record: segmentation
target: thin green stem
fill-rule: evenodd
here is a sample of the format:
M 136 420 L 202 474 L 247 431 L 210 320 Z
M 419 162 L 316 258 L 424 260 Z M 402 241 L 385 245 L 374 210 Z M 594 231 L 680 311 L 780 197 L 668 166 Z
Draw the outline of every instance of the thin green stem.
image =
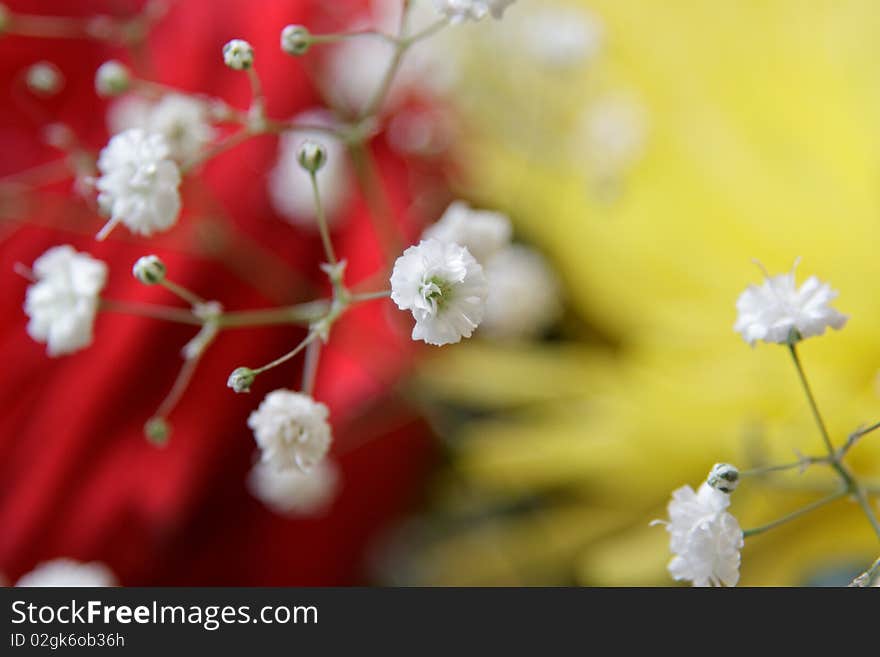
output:
M 835 451 L 828 431 L 817 404 L 810 386 L 807 379 L 796 349 L 796 344 L 792 342 L 788 345 L 790 353 L 794 363 L 801 383 L 808 400 L 812 413 L 829 454 L 833 461 L 835 458 Z
M 316 213 L 316 219 L 321 237 L 326 257 L 329 264 L 335 267 L 337 264 L 337 260 L 331 239 L 324 209 L 322 202 L 317 179 L 317 175 L 315 171 L 310 171 L 310 177 L 314 198 Z
M 373 300 L 387 298 L 391 295 L 391 290 L 382 290 L 375 292 L 359 293 L 351 295 L 350 300 L 353 303 L 363 302 Z
M 349 151 L 359 186 L 363 194 L 369 209 L 371 219 L 386 260 L 389 266 L 402 249 L 393 210 L 389 201 L 383 184 L 379 176 L 376 165 L 368 145 L 361 143 L 349 144 Z
M 314 389 L 321 349 L 321 342 L 316 340 L 310 343 L 306 349 L 305 360 L 302 379 L 302 392 L 307 395 L 312 395 Z
M 832 502 L 844 497 L 851 492 L 847 489 L 843 489 L 831 495 L 830 495 L 767 524 L 743 531 L 744 538 L 754 536 L 775 528 L 810 512 Z
M 159 283 L 163 287 L 194 307 L 206 303 L 206 301 L 194 293 L 182 286 L 166 278 Z
M 120 313 L 191 325 L 201 325 L 205 323 L 188 309 L 183 309 L 172 307 L 113 300 L 101 298 L 99 308 L 102 311 Z
M 257 310 L 224 313 L 217 319 L 221 328 L 243 328 L 281 324 L 309 324 L 319 319 L 325 315 L 330 305 L 329 300 L 322 299 L 314 301 L 278 308 L 273 308 Z
M 253 374 L 256 375 L 260 374 L 277 366 L 289 360 L 297 355 L 318 337 L 318 333 L 312 330 L 296 347 L 284 355 L 259 368 L 253 369 Z
M 254 133 L 249 128 L 245 127 L 213 145 L 186 163 L 181 166 L 181 173 L 186 174 L 190 172 L 196 167 L 204 163 L 246 141 L 252 137 Z

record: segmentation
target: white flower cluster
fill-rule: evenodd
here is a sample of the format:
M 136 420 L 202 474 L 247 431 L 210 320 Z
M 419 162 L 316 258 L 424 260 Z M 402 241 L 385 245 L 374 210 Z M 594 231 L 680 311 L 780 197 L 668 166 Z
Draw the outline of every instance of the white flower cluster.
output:
M 69 244 L 49 249 L 34 262 L 32 270 L 37 281 L 27 288 L 24 310 L 30 319 L 26 331 L 37 342 L 46 343 L 48 356 L 57 356 L 75 352 L 91 344 L 93 337 L 93 327 L 99 301 L 99 295 L 107 280 L 107 265 L 85 253 L 78 252 Z
M 20 578 L 16 583 L 16 587 L 113 587 L 118 585 L 114 574 L 105 564 L 98 562 L 90 562 L 86 563 L 66 558 L 60 558 L 40 564 L 31 571 Z
M 113 134 L 136 128 L 141 129 L 148 133 L 156 133 L 163 136 L 169 148 L 169 156 L 179 163 L 186 163 L 196 158 L 206 145 L 214 139 L 216 133 L 209 120 L 209 112 L 206 103 L 199 99 L 185 94 L 171 93 L 165 95 L 156 103 L 140 97 L 129 94 L 118 99 L 108 110 L 108 127 Z
M 664 524 L 670 535 L 670 548 L 674 556 L 668 567 L 670 573 L 676 581 L 690 581 L 696 586 L 735 586 L 739 579 L 740 551 L 743 546 L 743 533 L 735 517 L 727 511 L 730 501 L 730 496 L 704 482 L 696 493 L 688 484 L 674 491 L 668 507 L 669 522 L 655 521 Z
M 434 0 L 434 4 L 438 12 L 455 22 L 470 21 L 478 21 L 490 14 L 497 19 L 501 19 L 506 8 L 515 2 L 515 0 Z
M 401 310 L 410 310 L 416 322 L 412 332 L 412 339 L 439 346 L 460 342 L 462 337 L 470 337 L 483 318 L 488 289 L 483 269 L 466 248 L 455 243 L 429 239 L 405 250 L 395 263 L 391 278 L 391 298 Z
M 797 340 L 824 334 L 827 326 L 838 330 L 844 327 L 848 318 L 829 305 L 839 293 L 813 275 L 797 288 L 794 269 L 788 273 L 771 276 L 765 272 L 765 281 L 761 286 L 751 285 L 739 296 L 736 305 L 738 316 L 734 328 L 752 346 L 759 340 L 770 343 L 784 344 L 793 338 Z
M 326 406 L 303 394 L 280 388 L 269 393 L 248 419 L 248 426 L 253 430 L 257 444 L 261 450 L 261 461 L 279 471 L 295 468 L 307 473 L 327 455 L 331 441 L 331 430 L 327 420 L 329 412 Z
M 169 144 L 162 135 L 134 128 L 114 136 L 100 154 L 97 165 L 102 175 L 95 184 L 99 192 L 98 202 L 103 211 L 111 217 L 107 225 L 99 234 L 99 239 L 104 238 L 117 223 L 122 222 L 134 233 L 148 236 L 158 231 L 166 230 L 176 223 L 181 206 L 181 200 L 178 188 L 181 180 L 179 168 L 172 159 Z
M 248 479 L 248 486 L 252 494 L 269 508 L 280 515 L 295 516 L 319 516 L 328 510 L 337 492 L 340 477 L 338 469 L 333 463 L 325 459 L 316 464 L 310 471 L 304 472 L 296 468 L 280 470 L 265 463 L 258 463 L 252 469 Z
M 509 218 L 502 213 L 472 209 L 465 202 L 457 201 L 449 206 L 440 219 L 423 233 L 423 240 L 463 247 L 476 261 L 482 270 L 479 277 L 485 279 L 486 295 L 473 295 L 466 314 L 469 321 L 480 324 L 482 335 L 498 339 L 530 338 L 538 335 L 557 319 L 561 309 L 559 301 L 559 284 L 546 261 L 535 251 L 525 246 L 511 244 L 512 230 Z M 403 309 L 411 309 L 418 323 L 412 337 L 434 344 L 443 344 L 470 336 L 469 322 L 450 323 L 443 317 L 460 317 L 455 307 L 451 315 L 445 315 L 443 303 L 435 307 L 418 296 L 437 294 L 437 290 L 421 280 L 428 281 L 436 274 L 429 270 L 428 260 L 398 260 L 401 266 L 396 279 L 392 276 L 392 299 Z M 420 262 L 424 267 L 423 273 L 415 275 Z M 442 337 L 436 326 L 442 326 L 446 337 Z M 461 298 L 461 292 L 455 292 L 454 298 Z M 411 268 L 404 274 L 404 263 Z M 419 292 L 412 298 L 414 286 Z M 420 251 L 426 254 L 430 251 L 426 247 Z

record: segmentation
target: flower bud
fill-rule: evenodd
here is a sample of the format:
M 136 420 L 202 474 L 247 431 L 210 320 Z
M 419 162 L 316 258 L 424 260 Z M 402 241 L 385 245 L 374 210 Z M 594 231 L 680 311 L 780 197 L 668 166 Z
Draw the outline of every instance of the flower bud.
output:
M 128 68 L 121 63 L 115 60 L 109 60 L 101 65 L 96 71 L 95 82 L 95 88 L 98 95 L 102 97 L 116 96 L 128 90 L 131 80 L 131 76 Z
M 171 432 L 171 427 L 163 417 L 153 417 L 144 424 L 144 432 L 145 436 L 149 442 L 157 446 L 164 446 L 167 442 Z
M 167 269 L 165 265 L 157 255 L 147 255 L 138 259 L 133 266 L 132 273 L 137 280 L 146 285 L 152 285 L 160 283 L 165 279 Z
M 282 51 L 291 56 L 300 56 L 306 53 L 311 45 L 312 41 L 311 35 L 308 29 L 301 25 L 288 25 L 282 30 L 280 39 Z
M 232 389 L 237 393 L 246 393 L 250 392 L 250 388 L 256 377 L 256 372 L 250 368 L 244 367 L 237 367 L 230 375 L 227 382 L 227 386 Z
M 315 173 L 322 168 L 326 161 L 327 157 L 326 149 L 320 143 L 307 139 L 301 145 L 297 156 L 299 164 L 310 173 Z
M 738 470 L 735 466 L 725 463 L 718 463 L 713 466 L 707 479 L 707 483 L 712 487 L 720 491 L 728 494 L 734 491 L 738 484 L 740 475 Z
M 252 45 L 246 41 L 239 39 L 233 39 L 225 44 L 222 51 L 225 65 L 234 70 L 245 70 L 252 67 L 254 59 L 254 53 Z
M 64 83 L 64 79 L 62 74 L 58 67 L 49 62 L 41 61 L 29 67 L 26 73 L 26 82 L 29 89 L 36 94 L 44 96 L 50 96 L 56 94 L 62 87 Z

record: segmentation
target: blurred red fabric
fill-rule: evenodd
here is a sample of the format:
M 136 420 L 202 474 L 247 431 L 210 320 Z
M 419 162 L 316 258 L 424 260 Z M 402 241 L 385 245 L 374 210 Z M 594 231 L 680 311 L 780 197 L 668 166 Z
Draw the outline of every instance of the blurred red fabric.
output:
M 281 327 L 225 331 L 202 360 L 192 385 L 171 417 L 173 436 L 162 450 L 146 443 L 141 428 L 167 392 L 181 364 L 179 349 L 194 333 L 194 328 L 110 313 L 99 313 L 93 346 L 74 355 L 51 360 L 26 334 L 22 306 L 27 282 L 11 272 L 17 261 L 28 265 L 48 247 L 66 242 L 107 262 L 111 268 L 106 298 L 178 304 L 166 291 L 142 286 L 130 276 L 131 263 L 148 252 L 162 256 L 174 280 L 234 310 L 301 301 L 328 292 L 318 269 L 322 251 L 315 234 L 291 226 L 274 213 L 268 201 L 265 180 L 276 155 L 277 139 L 261 136 L 208 163 L 200 180 L 184 183 L 184 215 L 172 232 L 151 240 L 136 238 L 121 227 L 103 244 L 92 239 L 102 220 L 71 193 L 69 181 L 42 192 L 24 209 L 24 224 L 0 220 L 0 363 L 0 572 L 12 581 L 42 561 L 59 557 L 106 561 L 124 585 L 343 585 L 362 581 L 369 542 L 415 502 L 433 454 L 426 426 L 390 390 L 417 356 L 403 324 L 392 316 L 388 300 L 363 305 L 343 320 L 321 358 L 315 396 L 329 405 L 335 436 L 334 452 L 344 474 L 342 491 L 326 518 L 289 520 L 273 514 L 248 494 L 244 483 L 256 449 L 245 419 L 266 393 L 278 387 L 299 387 L 299 360 L 262 375 L 250 395 L 234 395 L 224 384 L 235 366 L 262 364 L 288 350 L 303 336 L 301 330 Z M 149 38 L 155 80 L 191 91 L 214 95 L 245 108 L 250 97 L 246 77 L 222 66 L 221 47 L 230 38 L 245 38 L 254 45 L 272 117 L 286 117 L 320 104 L 302 64 L 279 52 L 279 32 L 288 22 L 330 27 L 362 2 L 188 0 L 176 2 Z M 90 40 L 7 37 L 0 38 L 0 177 L 60 157 L 39 139 L 46 120 L 66 122 L 95 151 L 107 141 L 103 103 L 93 92 L 94 70 L 105 60 L 125 53 Z M 356 197 L 334 239 L 354 282 L 382 269 L 383 261 L 363 199 Z M 138 3 L 89 0 L 77 1 L 7 2 L 11 10 L 60 16 L 132 12 Z M 372 145 L 393 206 L 402 217 L 408 205 L 407 166 L 377 138 Z M 67 84 L 56 98 L 36 99 L 23 88 L 22 71 L 38 60 L 52 61 L 63 71 Z

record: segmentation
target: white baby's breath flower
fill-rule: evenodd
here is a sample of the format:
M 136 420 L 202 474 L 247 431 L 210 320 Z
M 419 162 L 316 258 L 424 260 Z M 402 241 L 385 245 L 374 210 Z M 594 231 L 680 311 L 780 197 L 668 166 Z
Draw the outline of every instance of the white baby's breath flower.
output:
M 281 470 L 262 463 L 256 464 L 252 469 L 248 479 L 248 486 L 251 493 L 268 507 L 280 515 L 299 516 L 313 516 L 323 514 L 331 504 L 338 489 L 339 475 L 337 467 L 331 462 L 325 459 L 306 473 L 296 469 Z
M 622 93 L 614 93 L 600 98 L 590 105 L 582 118 L 578 136 L 573 143 L 579 151 L 575 156 L 585 162 L 591 178 L 600 183 L 615 180 L 627 172 L 642 156 L 648 132 L 648 119 L 646 110 L 640 102 Z
M 303 394 L 283 389 L 269 392 L 257 409 L 249 416 L 248 425 L 254 432 L 256 442 L 261 450 L 261 462 L 277 469 L 296 468 L 306 473 L 326 456 L 331 442 L 331 430 L 327 420 L 329 412 L 326 406 Z
M 92 343 L 93 327 L 99 301 L 99 295 L 107 280 L 107 265 L 85 253 L 78 253 L 71 245 L 51 247 L 33 263 L 33 273 L 37 280 L 27 289 L 24 309 L 30 320 L 27 326 L 27 332 L 36 342 L 47 343 L 47 354 L 52 357 L 76 352 Z
M 86 563 L 67 558 L 61 558 L 42 563 L 20 578 L 16 584 L 17 587 L 113 587 L 118 585 L 115 577 L 111 570 L 104 564 L 99 562 L 90 562 Z
M 137 128 L 147 130 L 148 120 L 154 103 L 139 95 L 130 93 L 121 96 L 113 101 L 108 107 L 105 117 L 108 131 L 112 136 L 130 129 Z
M 484 319 L 480 327 L 480 335 L 497 339 L 509 340 L 533 338 L 554 324 L 561 312 L 560 285 L 554 272 L 541 254 L 525 245 L 511 245 L 490 258 L 485 267 L 485 274 L 490 286 Z
M 506 215 L 497 212 L 473 209 L 462 201 L 454 201 L 446 210 L 439 220 L 424 231 L 422 239 L 435 239 L 447 243 L 455 243 L 467 248 L 473 257 L 483 265 L 510 242 L 512 231 L 510 220 Z
M 465 21 L 479 21 L 489 14 L 498 19 L 502 18 L 505 9 L 516 0 L 434 0 L 434 4 L 438 12 L 445 16 L 455 23 Z
M 365 110 L 379 89 L 394 55 L 394 45 L 383 39 L 346 39 L 334 45 L 329 51 L 323 70 L 325 84 L 336 105 L 344 107 L 349 113 L 358 114 Z M 448 35 L 441 32 L 427 39 L 416 42 L 409 48 L 378 110 L 382 113 L 396 111 L 407 97 L 414 95 L 421 97 L 440 97 L 449 93 L 460 75 L 460 52 L 452 44 Z M 374 0 L 371 15 L 355 21 L 347 26 L 347 31 L 374 30 L 389 34 L 395 33 L 400 26 L 402 3 L 398 0 Z M 407 17 L 409 34 L 414 34 L 436 23 L 436 12 L 423 2 L 413 2 Z
M 300 153 L 304 144 L 309 141 L 321 143 L 325 156 L 323 164 L 316 173 L 322 206 L 328 221 L 331 225 L 337 221 L 350 198 L 353 184 L 346 148 L 341 141 L 322 131 L 306 131 L 287 132 L 279 139 L 279 155 L 277 163 L 269 174 L 268 187 L 271 201 L 275 210 L 291 223 L 302 226 L 317 228 L 314 194 L 309 172 L 303 168 L 300 162 Z M 326 113 L 312 110 L 299 115 L 293 120 L 304 125 L 332 126 L 333 122 Z
M 170 157 L 171 153 L 168 143 L 162 135 L 134 128 L 114 136 L 100 154 L 97 165 L 102 175 L 95 184 L 99 192 L 98 201 L 102 209 L 110 215 L 110 220 L 98 235 L 98 239 L 103 239 L 117 223 L 122 222 L 134 233 L 148 236 L 158 231 L 168 230 L 177 220 L 181 205 L 179 186 L 181 178 L 178 166 Z
M 583 8 L 557 5 L 536 7 L 530 11 L 522 14 L 517 22 L 518 29 L 514 33 L 519 44 L 537 62 L 549 68 L 560 69 L 585 63 L 595 58 L 601 49 L 604 36 L 604 28 L 602 22 L 592 13 Z
M 488 288 L 483 269 L 466 248 L 457 244 L 430 239 L 409 248 L 396 260 L 391 277 L 391 298 L 401 310 L 410 310 L 416 322 L 412 332 L 412 339 L 439 346 L 459 342 L 462 337 L 470 337 L 483 318 Z
M 674 556 L 667 568 L 674 579 L 691 581 L 695 586 L 735 586 L 739 578 L 740 550 L 743 546 L 743 533 L 736 519 L 726 510 L 730 502 L 728 495 L 704 483 L 696 493 L 688 484 L 674 491 L 668 507 L 669 521 L 654 521 L 665 525 L 670 535 L 670 548 Z
M 64 77 L 60 70 L 55 64 L 46 61 L 42 61 L 34 64 L 27 69 L 26 76 L 26 83 L 29 89 L 36 94 L 46 96 L 54 95 L 60 91 L 64 84 Z
M 770 343 L 787 343 L 791 337 L 798 339 L 822 335 L 828 326 L 838 330 L 843 328 L 849 318 L 828 305 L 838 296 L 838 292 L 814 276 L 809 277 L 798 289 L 795 278 L 796 261 L 791 272 L 771 277 L 765 270 L 765 282 L 759 286 L 751 285 L 739 296 L 736 304 L 738 315 L 734 328 L 752 347 L 758 339 Z
M 171 151 L 171 157 L 180 162 L 186 162 L 197 156 L 204 146 L 214 138 L 215 133 L 208 121 L 208 112 L 204 103 L 195 98 L 181 94 L 172 93 L 164 96 L 152 109 L 149 113 L 146 127 L 147 131 L 164 135 Z

